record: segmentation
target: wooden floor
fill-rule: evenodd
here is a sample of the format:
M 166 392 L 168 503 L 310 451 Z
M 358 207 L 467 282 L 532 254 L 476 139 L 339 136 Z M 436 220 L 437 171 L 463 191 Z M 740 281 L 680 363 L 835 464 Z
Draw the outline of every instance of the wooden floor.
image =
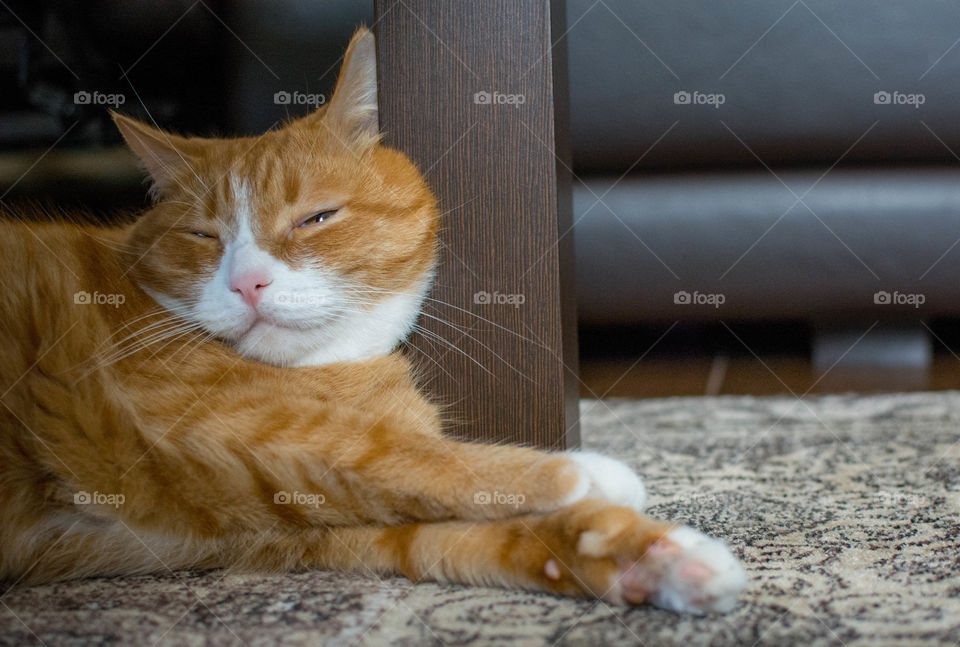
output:
M 818 372 L 811 360 L 814 336 L 812 327 L 804 323 L 788 322 L 729 326 L 707 325 L 680 325 L 669 327 L 640 327 L 609 329 L 580 329 L 580 364 L 581 396 L 586 397 L 654 397 L 720 395 L 794 395 L 836 393 L 869 393 L 960 389 L 960 321 L 934 321 L 927 325 L 933 360 L 927 369 L 912 369 L 834 365 L 833 369 Z
M 719 355 L 713 357 L 641 360 L 637 363 L 636 358 L 581 359 L 581 397 L 657 397 L 707 395 L 794 395 L 857 392 L 868 393 L 906 391 L 960 389 L 960 360 L 950 355 L 936 354 L 931 368 L 926 371 L 906 371 L 902 369 L 834 370 L 822 375 L 817 373 L 808 359 L 800 356 L 734 357 Z

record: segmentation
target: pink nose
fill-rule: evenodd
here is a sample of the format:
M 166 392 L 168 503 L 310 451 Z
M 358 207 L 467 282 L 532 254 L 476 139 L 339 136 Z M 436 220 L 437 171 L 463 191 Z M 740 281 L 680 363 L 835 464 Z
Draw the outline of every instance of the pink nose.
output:
M 230 281 L 230 289 L 240 294 L 246 303 L 255 308 L 258 304 L 262 296 L 262 290 L 272 283 L 272 279 L 265 272 L 259 271 L 251 271 L 237 274 Z

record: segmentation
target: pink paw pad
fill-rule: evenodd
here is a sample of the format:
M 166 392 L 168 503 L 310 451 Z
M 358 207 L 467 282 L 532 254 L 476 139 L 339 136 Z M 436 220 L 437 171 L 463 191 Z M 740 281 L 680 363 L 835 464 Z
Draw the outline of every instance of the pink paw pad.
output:
M 681 578 L 689 581 L 693 583 L 707 581 L 714 575 L 714 571 L 705 564 L 697 561 L 688 561 L 681 565 L 678 570 L 678 574 Z
M 735 606 L 737 598 L 746 585 L 746 575 L 738 561 L 723 543 L 690 528 L 679 527 L 672 530 L 665 539 L 653 545 L 644 562 L 654 588 L 648 599 L 656 606 L 675 611 L 698 613 L 730 611 Z
M 545 563 L 544 572 L 547 578 L 554 581 L 559 580 L 561 576 L 560 568 L 558 563 L 555 559 L 550 559 Z

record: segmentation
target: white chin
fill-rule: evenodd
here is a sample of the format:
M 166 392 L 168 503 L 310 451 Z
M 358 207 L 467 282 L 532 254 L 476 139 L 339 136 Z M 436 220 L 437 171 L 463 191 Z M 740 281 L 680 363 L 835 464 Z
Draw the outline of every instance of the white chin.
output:
M 294 330 L 263 321 L 258 321 L 238 339 L 235 345 L 237 351 L 247 357 L 267 363 L 281 365 L 288 365 L 296 363 L 297 358 L 311 349 L 311 331 Z
M 337 362 L 352 362 L 363 361 L 390 353 L 402 337 L 388 334 L 374 326 L 366 330 L 361 326 L 339 326 L 332 328 L 322 326 L 305 330 L 292 329 L 259 320 L 232 345 L 239 353 L 251 359 L 272 365 L 288 367 L 316 366 Z

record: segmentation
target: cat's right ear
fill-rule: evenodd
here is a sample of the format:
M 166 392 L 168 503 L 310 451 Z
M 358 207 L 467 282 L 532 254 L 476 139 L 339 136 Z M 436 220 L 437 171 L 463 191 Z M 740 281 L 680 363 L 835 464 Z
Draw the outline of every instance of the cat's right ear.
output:
M 152 192 L 156 195 L 162 194 L 171 183 L 180 171 L 191 166 L 199 153 L 200 143 L 196 138 L 186 138 L 166 132 L 111 110 L 110 115 L 130 149 L 138 158 L 142 166 L 150 176 L 153 182 Z

